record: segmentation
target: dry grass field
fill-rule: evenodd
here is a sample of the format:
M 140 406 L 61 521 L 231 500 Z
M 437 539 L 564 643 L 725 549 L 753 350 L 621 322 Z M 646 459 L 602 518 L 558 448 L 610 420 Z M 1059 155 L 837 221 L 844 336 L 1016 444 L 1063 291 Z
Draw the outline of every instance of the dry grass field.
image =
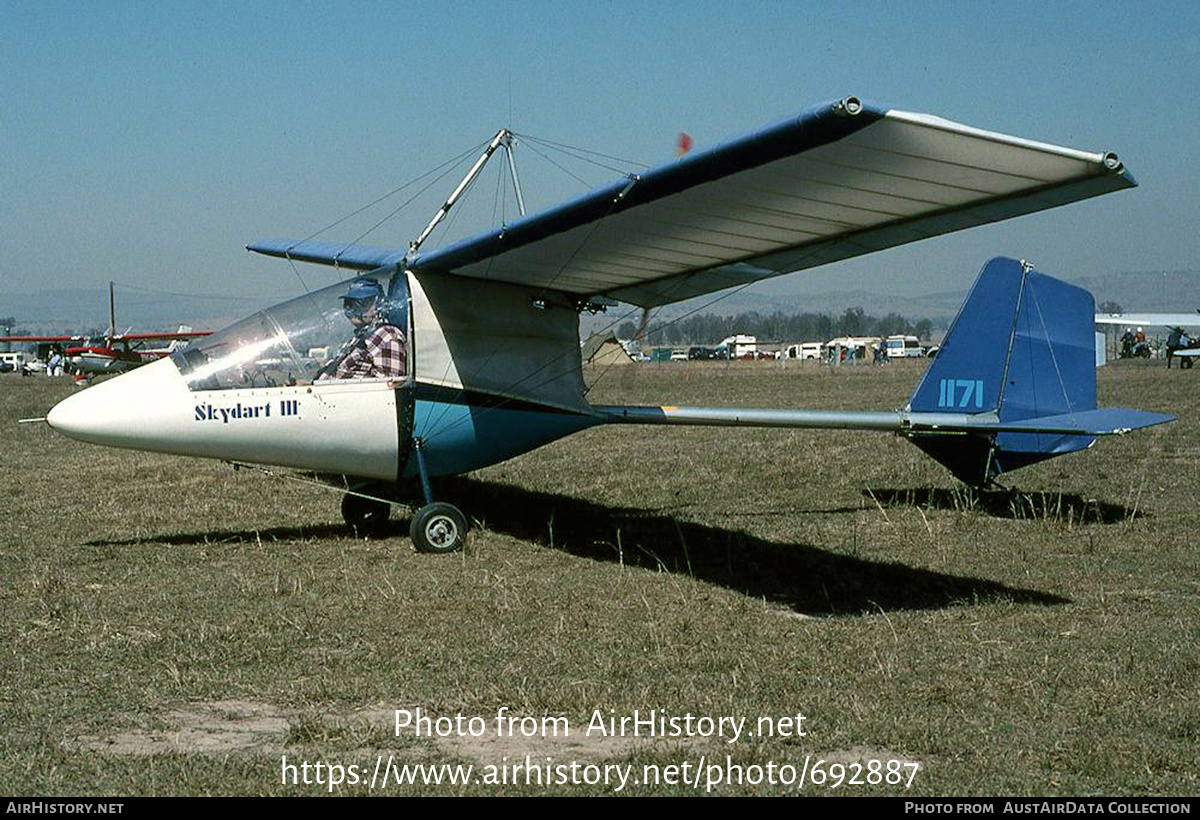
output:
M 98 448 L 60 438 L 43 424 L 18 425 L 72 390 L 67 381 L 0 376 L 2 612 L 0 792 L 12 795 L 605 794 L 628 794 L 1199 795 L 1200 575 L 1194 543 L 1200 518 L 1200 372 L 1117 363 L 1099 371 L 1101 402 L 1177 413 L 1179 421 L 1009 475 L 1019 493 L 976 496 L 901 439 L 870 433 L 622 427 L 596 429 L 436 488 L 467 511 L 475 526 L 464 552 L 443 557 L 412 552 L 404 510 L 394 510 L 389 537 L 362 541 L 343 531 L 335 492 L 218 463 Z M 615 368 L 590 374 L 593 401 L 885 409 L 901 406 L 921 372 L 919 366 L 841 368 L 699 363 Z M 601 735 L 593 720 L 649 715 L 676 719 L 673 737 Z M 472 766 L 469 783 L 396 784 L 402 766 Z M 449 721 L 396 731 L 396 710 L 418 710 Z M 392 779 L 371 785 L 381 765 Z

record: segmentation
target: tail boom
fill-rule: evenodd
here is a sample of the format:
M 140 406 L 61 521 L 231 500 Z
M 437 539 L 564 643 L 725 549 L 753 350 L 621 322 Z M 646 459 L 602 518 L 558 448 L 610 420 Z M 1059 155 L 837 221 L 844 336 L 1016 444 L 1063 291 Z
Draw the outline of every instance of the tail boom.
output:
M 870 430 L 910 435 L 1027 433 L 1086 436 L 1120 435 L 1145 427 L 1174 420 L 1172 416 L 1124 408 L 1102 408 L 1080 413 L 1003 422 L 995 412 L 972 414 L 903 411 L 876 412 L 665 406 L 598 405 L 592 408 L 607 423 L 824 429 Z
M 1089 292 L 1037 272 L 1018 260 L 997 258 L 985 264 L 941 348 L 903 410 L 879 412 L 667 406 L 593 406 L 592 411 L 605 423 L 869 430 L 901 434 L 972 487 L 989 485 L 1004 472 L 1090 447 L 1098 436 L 1116 435 L 1175 420 L 1173 416 L 1119 407 L 1096 408 L 1094 302 Z

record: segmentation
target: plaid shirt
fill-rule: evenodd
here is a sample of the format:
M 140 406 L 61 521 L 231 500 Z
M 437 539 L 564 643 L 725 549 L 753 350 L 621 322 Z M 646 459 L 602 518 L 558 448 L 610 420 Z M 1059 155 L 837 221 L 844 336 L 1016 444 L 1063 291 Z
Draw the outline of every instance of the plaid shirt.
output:
M 360 333 L 340 352 L 330 378 L 338 379 L 359 378 L 398 378 L 407 375 L 406 340 L 403 331 L 394 325 L 384 324 L 376 326 L 370 333 Z

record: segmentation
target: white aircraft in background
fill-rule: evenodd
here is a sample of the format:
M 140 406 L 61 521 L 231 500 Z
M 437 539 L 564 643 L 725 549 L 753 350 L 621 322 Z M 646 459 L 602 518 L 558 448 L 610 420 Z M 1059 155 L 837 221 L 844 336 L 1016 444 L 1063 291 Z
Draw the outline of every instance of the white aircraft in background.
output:
M 1124 327 L 1127 334 L 1132 334 L 1135 327 L 1140 334 L 1145 327 L 1158 327 L 1170 331 L 1165 349 L 1167 364 L 1169 370 L 1172 358 L 1179 357 L 1181 361 L 1181 368 L 1191 368 L 1196 358 L 1200 356 L 1200 333 L 1187 333 L 1188 328 L 1200 330 L 1200 311 L 1191 313 L 1122 313 L 1096 314 L 1094 320 L 1096 324 Z M 1130 345 L 1130 355 L 1136 355 L 1137 345 Z M 1122 339 L 1127 337 L 1123 334 Z

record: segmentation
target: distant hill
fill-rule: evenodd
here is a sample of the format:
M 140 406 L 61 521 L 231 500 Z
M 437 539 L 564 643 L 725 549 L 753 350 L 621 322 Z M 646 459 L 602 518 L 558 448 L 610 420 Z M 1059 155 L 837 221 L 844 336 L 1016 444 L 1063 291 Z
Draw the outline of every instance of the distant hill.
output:
M 768 314 L 778 311 L 788 314 L 812 312 L 840 316 L 848 309 L 859 307 L 868 315 L 882 316 L 895 312 L 913 321 L 926 318 L 943 327 L 953 318 L 965 296 L 966 289 L 907 296 L 881 294 L 862 289 L 810 292 L 811 285 L 794 281 L 775 281 L 756 289 L 737 292 L 715 301 L 713 295 L 665 307 L 655 313 L 657 322 L 695 312 L 730 316 L 751 311 Z M 287 297 L 208 296 L 155 293 L 117 286 L 116 313 L 119 330 L 170 331 L 185 323 L 197 329 L 217 329 Z M 108 291 L 105 287 L 93 289 L 43 290 L 32 293 L 0 293 L 0 317 L 15 316 L 17 328 L 32 333 L 76 332 L 89 329 L 104 330 L 108 324 Z M 1187 311 L 1200 307 L 1200 271 L 1131 272 L 1072 280 L 1093 293 L 1098 304 L 1114 301 L 1127 312 Z M 610 324 L 623 310 L 619 308 L 598 317 L 583 316 L 585 333 Z M 623 309 L 636 319 L 636 310 L 627 306 Z
M 1189 312 L 1200 307 L 1200 271 L 1188 271 L 1128 272 L 1099 277 L 1074 278 L 1073 283 L 1082 286 L 1092 292 L 1098 305 L 1110 300 L 1122 306 L 1124 312 Z

